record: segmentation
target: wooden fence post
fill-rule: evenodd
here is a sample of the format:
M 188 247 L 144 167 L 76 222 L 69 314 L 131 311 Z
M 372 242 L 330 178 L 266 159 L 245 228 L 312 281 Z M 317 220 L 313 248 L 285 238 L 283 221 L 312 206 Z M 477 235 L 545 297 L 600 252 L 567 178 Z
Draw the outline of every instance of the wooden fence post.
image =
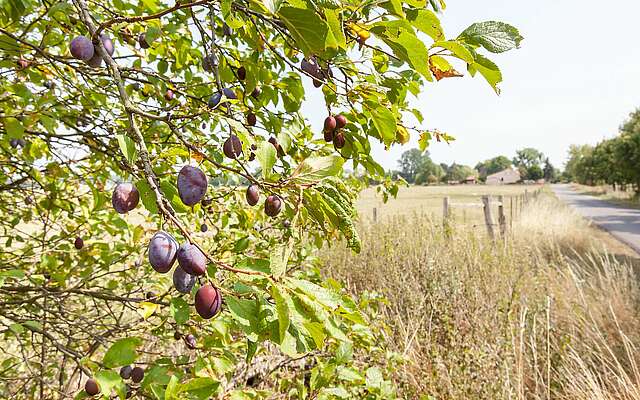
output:
M 504 241 L 506 238 L 506 218 L 504 210 L 504 199 L 503 195 L 499 195 L 498 198 L 499 203 L 498 210 L 498 219 L 500 230 L 501 237 L 502 237 Z
M 529 194 L 527 189 L 525 189 L 524 196 L 524 202 L 526 205 L 529 201 Z
M 373 222 L 376 223 L 377 223 L 377 209 L 375 206 L 373 209 Z
M 489 235 L 492 240 L 495 240 L 495 235 L 493 227 L 493 221 L 491 213 L 490 200 L 489 196 L 482 196 L 482 199 L 484 211 L 485 222 Z
M 510 196 L 510 229 L 512 232 L 513 228 L 513 216 L 514 218 L 513 209 L 513 196 Z

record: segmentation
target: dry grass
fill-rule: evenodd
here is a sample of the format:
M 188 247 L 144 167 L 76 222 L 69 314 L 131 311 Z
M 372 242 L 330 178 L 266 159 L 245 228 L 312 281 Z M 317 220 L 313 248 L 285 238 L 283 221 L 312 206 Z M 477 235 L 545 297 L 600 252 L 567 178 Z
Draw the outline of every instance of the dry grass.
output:
M 636 347 L 640 342 L 640 290 L 635 269 L 638 263 L 634 253 L 594 228 L 550 195 L 544 195 L 527 207 L 516 223 L 507 243 L 490 244 L 482 230 L 457 226 L 448 240 L 444 236 L 439 219 L 423 213 L 386 218 L 387 222 L 373 225 L 365 220 L 361 228 L 364 246 L 361 255 L 354 256 L 340 246 L 323 251 L 328 275 L 344 282 L 351 292 L 375 291 L 383 293 L 389 304 L 381 311 L 383 319 L 390 327 L 387 345 L 405 356 L 406 362 L 397 369 L 396 381 L 407 399 L 427 394 L 443 399 L 495 399 L 499 398 L 538 399 L 560 398 L 575 399 L 640 399 L 640 374 L 637 367 Z
M 621 190 L 619 186 L 614 190 L 612 185 L 608 185 L 590 186 L 573 183 L 571 186 L 575 190 L 582 193 L 597 197 L 604 200 L 610 201 L 617 204 L 636 208 L 640 208 L 640 198 L 636 195 L 635 191 L 628 187 L 627 190 Z

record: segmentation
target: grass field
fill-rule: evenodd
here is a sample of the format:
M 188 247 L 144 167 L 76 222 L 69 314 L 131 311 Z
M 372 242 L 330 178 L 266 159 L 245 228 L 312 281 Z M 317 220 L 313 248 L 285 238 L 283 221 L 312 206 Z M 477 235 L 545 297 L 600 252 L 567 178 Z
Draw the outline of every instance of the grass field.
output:
M 591 225 L 557 200 L 548 190 L 527 206 L 516 220 L 507 241 L 492 243 L 483 230 L 469 229 L 465 224 L 455 224 L 449 238 L 443 234 L 438 198 L 448 195 L 461 201 L 484 194 L 515 195 L 524 187 L 411 187 L 400 192 L 398 199 L 381 208 L 383 219 L 375 225 L 365 218 L 360 227 L 363 244 L 362 252 L 356 256 L 339 245 L 322 251 L 326 275 L 341 281 L 353 294 L 380 293 L 388 300 L 373 322 L 384 326 L 386 346 L 402 361 L 388 369 L 394 374 L 394 382 L 406 399 L 428 399 L 427 395 L 440 399 L 640 399 L 640 355 L 636 350 L 640 342 L 640 288 L 637 271 L 640 264 L 637 254 Z M 367 191 L 360 203 L 360 213 L 369 215 L 373 206 L 380 206 Z
M 515 206 L 515 198 L 527 191 L 531 193 L 540 187 L 536 185 L 511 185 L 497 186 L 475 185 L 458 185 L 454 186 L 414 186 L 401 188 L 396 199 L 391 199 L 385 204 L 373 188 L 366 189 L 361 194 L 357 206 L 360 215 L 363 220 L 371 219 L 373 215 L 373 209 L 377 208 L 377 214 L 380 221 L 401 215 L 411 215 L 415 213 L 423 213 L 431 215 L 435 218 L 441 218 L 443 211 L 443 198 L 449 196 L 452 204 L 451 210 L 455 218 L 462 223 L 468 222 L 474 223 L 482 220 L 483 216 L 481 206 L 481 196 L 486 195 L 494 196 L 503 195 L 505 199 L 505 213 L 509 214 L 512 198 Z M 456 203 L 469 204 L 477 204 L 479 207 L 456 207 Z M 497 207 L 494 203 L 492 211 L 496 215 Z
M 601 199 L 609 201 L 616 204 L 636 208 L 640 208 L 640 198 L 637 197 L 635 192 L 630 188 L 627 190 L 621 190 L 617 187 L 615 191 L 611 185 L 590 186 L 577 184 L 570 185 L 574 188 L 573 189 L 579 192 L 600 198 Z

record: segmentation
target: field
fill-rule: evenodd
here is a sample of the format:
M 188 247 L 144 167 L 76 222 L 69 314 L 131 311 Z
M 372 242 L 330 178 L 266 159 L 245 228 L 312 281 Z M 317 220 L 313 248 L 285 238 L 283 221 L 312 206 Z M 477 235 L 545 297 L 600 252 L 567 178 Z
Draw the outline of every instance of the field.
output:
M 457 185 L 455 186 L 413 186 L 409 188 L 401 188 L 398 197 L 390 200 L 385 204 L 373 188 L 366 189 L 361 194 L 357 206 L 359 212 L 362 218 L 366 220 L 371 219 L 373 215 L 373 209 L 377 208 L 377 214 L 380 221 L 401 215 L 410 215 L 416 213 L 422 213 L 441 218 L 443 211 L 443 198 L 448 196 L 453 204 L 452 209 L 454 216 L 464 223 L 464 221 L 475 222 L 482 220 L 482 211 L 480 207 L 455 207 L 456 203 L 472 204 L 470 203 L 481 204 L 481 196 L 486 195 L 494 196 L 503 195 L 505 199 L 505 211 L 508 215 L 511 199 L 513 199 L 515 208 L 515 198 L 527 191 L 531 193 L 540 186 L 526 185 L 512 185 L 496 186 L 474 185 Z
M 364 245 L 361 255 L 354 255 L 338 245 L 324 250 L 321 255 L 327 275 L 344 283 L 351 293 L 368 297 L 381 294 L 387 301 L 371 319 L 379 325 L 388 351 L 397 354 L 398 363 L 388 368 L 404 398 L 483 399 L 513 398 L 524 399 L 640 399 L 637 346 L 640 342 L 640 291 L 636 269 L 639 265 L 636 254 L 587 222 L 562 204 L 548 191 L 529 203 L 515 221 L 507 241 L 491 243 L 482 229 L 470 229 L 466 224 L 455 224 L 449 238 L 443 234 L 439 205 L 444 194 L 458 201 L 468 201 L 481 194 L 517 195 L 524 187 L 460 187 L 410 188 L 400 192 L 399 199 L 380 208 L 382 219 L 375 225 L 367 217 L 374 206 L 380 207 L 370 191 L 364 193 L 359 209 L 365 217 L 360 227 Z
M 610 185 L 590 186 L 573 183 L 572 186 L 576 191 L 618 204 L 629 207 L 640 208 L 640 202 L 635 193 L 630 187 L 626 190 L 622 190 L 618 187 L 615 189 Z

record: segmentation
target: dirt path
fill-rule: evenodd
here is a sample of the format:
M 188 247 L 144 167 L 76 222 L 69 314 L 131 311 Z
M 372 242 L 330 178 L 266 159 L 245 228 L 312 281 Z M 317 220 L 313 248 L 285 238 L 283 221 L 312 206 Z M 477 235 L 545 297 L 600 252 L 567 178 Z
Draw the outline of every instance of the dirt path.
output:
M 578 193 L 572 190 L 569 185 L 551 185 L 552 189 L 558 198 L 576 209 L 576 211 L 610 233 L 619 240 L 623 242 L 640 254 L 640 210 L 617 205 L 598 199 L 595 197 Z

